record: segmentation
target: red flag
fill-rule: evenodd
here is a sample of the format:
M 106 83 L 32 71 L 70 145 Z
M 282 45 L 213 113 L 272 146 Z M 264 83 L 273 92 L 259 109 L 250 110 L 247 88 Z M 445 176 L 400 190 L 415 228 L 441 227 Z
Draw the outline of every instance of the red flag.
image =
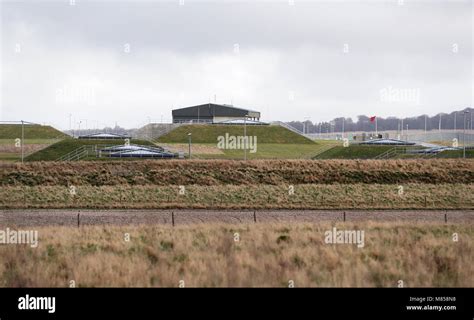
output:
M 372 116 L 371 118 L 370 116 L 370 122 L 374 122 L 376 120 L 376 116 Z

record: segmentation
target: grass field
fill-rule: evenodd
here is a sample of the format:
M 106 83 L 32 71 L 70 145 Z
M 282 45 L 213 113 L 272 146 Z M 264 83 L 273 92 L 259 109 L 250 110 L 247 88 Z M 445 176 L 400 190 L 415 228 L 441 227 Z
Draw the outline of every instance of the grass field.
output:
M 463 158 L 463 150 L 458 150 L 454 151 L 445 151 L 435 156 L 437 158 Z M 466 158 L 474 158 L 474 150 L 470 149 L 472 150 L 466 150 Z
M 326 145 L 320 144 L 267 144 L 259 143 L 255 153 L 251 153 L 247 150 L 247 159 L 310 159 L 323 150 Z M 193 144 L 192 149 L 193 157 L 200 159 L 227 159 L 244 160 L 244 150 L 217 149 L 216 144 Z M 180 144 L 181 151 L 188 153 L 188 145 Z M 207 147 L 207 150 L 216 150 L 220 152 L 205 152 L 206 150 L 199 152 L 201 146 Z M 171 146 L 174 144 L 166 144 Z
M 25 161 L 52 161 L 56 160 L 62 156 L 81 147 L 85 145 L 117 145 L 124 144 L 124 140 L 91 140 L 79 139 L 67 138 L 69 139 L 64 139 L 26 157 Z M 133 140 L 133 139 L 129 142 L 132 144 L 147 145 L 154 145 L 150 142 L 145 140 Z
M 192 143 L 204 143 L 217 144 L 217 140 L 218 136 L 224 136 L 228 134 L 231 136 L 244 136 L 244 126 L 238 125 L 183 125 L 160 137 L 157 141 L 163 143 L 188 143 L 188 133 L 192 133 Z M 257 136 L 257 144 L 293 144 L 297 145 L 306 144 L 315 144 L 312 140 L 308 139 L 285 128 L 280 126 L 246 126 L 246 132 L 247 136 Z
M 161 209 L 174 208 L 199 209 L 474 209 L 474 184 L 404 184 L 401 195 L 399 185 L 385 184 L 337 184 L 333 185 L 305 184 L 289 186 L 285 185 L 243 185 L 207 186 L 191 185 L 181 189 L 178 185 L 162 186 L 75 186 L 75 194 L 71 195 L 69 187 L 63 186 L 43 186 L 27 187 L 9 186 L 0 188 L 0 208 L 8 209 L 17 208 L 73 208 L 106 209 L 128 208 L 141 209 L 157 208 Z
M 36 248 L 26 245 L 0 245 L 0 287 L 69 287 L 73 279 L 77 287 L 170 287 L 187 286 L 222 287 L 226 286 L 237 287 L 288 287 L 290 283 L 297 287 L 397 287 L 401 279 L 405 287 L 474 287 L 474 229 L 471 225 L 399 223 L 340 223 L 249 224 L 243 225 L 198 225 L 174 227 L 160 226 L 116 226 L 70 228 L 64 227 L 38 227 L 39 244 Z M 325 233 L 334 227 L 338 230 L 355 230 L 364 231 L 364 246 L 360 248 L 353 244 L 328 244 L 325 240 Z M 453 241 L 453 233 L 459 234 L 459 241 Z
M 21 159 L 21 154 L 14 152 L 0 152 L 0 160 L 3 161 L 16 161 L 20 159 Z
M 333 148 L 315 157 L 315 159 L 371 159 L 393 148 L 393 146 L 379 146 L 357 145 L 349 145 L 348 147 L 344 147 L 341 145 Z
M 257 152 L 253 153 L 247 152 L 247 159 L 298 159 L 305 158 L 309 159 L 320 150 L 322 146 L 317 144 L 258 144 Z M 224 150 L 224 158 L 239 159 L 243 159 L 244 155 L 243 150 Z

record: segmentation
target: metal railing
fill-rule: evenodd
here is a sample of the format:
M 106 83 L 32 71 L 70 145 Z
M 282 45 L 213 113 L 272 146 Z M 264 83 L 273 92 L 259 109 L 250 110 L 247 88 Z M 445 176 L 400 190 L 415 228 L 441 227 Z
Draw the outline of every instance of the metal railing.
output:
M 150 141 L 154 143 L 156 143 L 159 138 L 164 135 L 183 125 L 183 124 L 178 123 L 174 123 L 164 128 L 162 128 L 153 133 L 152 131 L 152 134 L 150 138 Z
M 332 143 L 328 144 L 325 144 L 320 147 L 308 157 L 305 158 L 307 158 L 314 159 L 320 155 L 331 149 L 332 149 L 338 145 L 337 143 Z
M 294 127 L 289 125 L 288 124 L 281 121 L 275 121 L 270 124 L 275 125 L 279 125 L 289 130 L 301 135 L 305 136 L 305 134 L 301 131 Z
M 374 159 L 386 159 L 391 158 L 396 154 L 398 153 L 397 149 L 399 148 L 395 147 L 394 147 L 376 156 Z
M 405 155 L 410 155 L 410 157 L 426 158 L 430 158 L 436 156 L 437 154 L 438 153 L 428 151 L 431 149 L 427 148 L 425 152 L 424 149 L 422 149 L 411 147 L 394 147 L 374 157 L 374 159 L 389 159 L 394 158 Z M 411 152 L 408 151 L 413 151 Z
M 141 129 L 140 129 L 138 133 L 133 136 L 137 138 L 149 141 L 153 143 L 156 143 L 158 139 L 162 136 L 183 125 L 185 125 L 182 123 L 174 123 L 170 124 L 149 124 Z
M 88 148 L 93 146 L 85 145 L 84 145 L 64 155 L 57 159 L 55 160 L 58 161 L 75 161 L 80 160 L 88 156 L 88 152 L 89 152 Z
M 195 118 L 197 119 L 181 120 L 173 120 L 173 124 L 212 124 L 213 122 L 213 120 L 211 119 L 199 119 Z
M 84 145 L 62 156 L 55 161 L 76 161 L 81 160 L 90 156 L 101 157 L 102 150 L 106 148 L 111 147 L 118 146 L 116 145 L 109 145 L 100 144 L 96 145 Z

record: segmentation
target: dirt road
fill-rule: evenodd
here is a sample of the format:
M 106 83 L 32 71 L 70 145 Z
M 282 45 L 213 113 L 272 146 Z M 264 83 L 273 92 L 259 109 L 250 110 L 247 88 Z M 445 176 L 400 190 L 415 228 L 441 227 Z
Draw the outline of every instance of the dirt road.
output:
M 305 210 L 255 211 L 191 210 L 25 210 L 0 210 L 0 226 L 39 226 L 58 225 L 67 226 L 102 225 L 106 224 L 117 225 L 140 224 L 172 224 L 174 219 L 174 225 L 201 223 L 224 223 L 283 222 L 293 222 L 343 221 L 345 216 L 346 221 L 384 221 L 388 222 L 400 221 L 437 222 L 460 223 L 474 223 L 474 210 L 450 211 L 433 211 L 397 210 L 373 211 Z

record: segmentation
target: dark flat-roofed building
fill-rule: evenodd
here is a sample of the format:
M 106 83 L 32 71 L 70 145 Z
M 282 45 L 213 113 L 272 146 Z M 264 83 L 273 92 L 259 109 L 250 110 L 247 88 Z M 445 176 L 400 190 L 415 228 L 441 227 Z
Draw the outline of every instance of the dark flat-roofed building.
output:
M 260 112 L 248 109 L 236 107 L 231 105 L 210 103 L 172 110 L 173 123 L 219 123 L 232 120 L 243 119 L 246 117 L 250 120 L 259 121 L 260 117 Z

